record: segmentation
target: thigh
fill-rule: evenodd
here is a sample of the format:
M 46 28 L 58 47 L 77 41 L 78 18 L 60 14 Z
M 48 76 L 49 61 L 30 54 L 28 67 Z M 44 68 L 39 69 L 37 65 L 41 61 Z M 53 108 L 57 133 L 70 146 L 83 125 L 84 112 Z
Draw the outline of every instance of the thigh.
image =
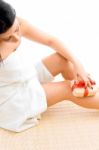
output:
M 59 54 L 57 53 L 53 53 L 55 54 L 52 54 L 42 59 L 43 60 L 35 64 L 35 67 L 37 71 L 37 74 L 39 81 L 43 83 L 48 82 L 53 80 L 56 75 L 61 74 L 63 77 L 64 78 L 67 80 L 67 79 L 70 80 L 74 78 L 74 72 L 73 74 L 74 70 L 73 65 Z
M 42 61 L 38 61 L 40 62 L 36 62 L 35 67 L 37 73 L 37 77 L 40 83 L 45 83 L 50 82 L 54 80 L 54 76 L 53 75 L 48 69 Z
M 59 74 L 61 74 L 62 75 L 64 79 L 69 80 L 71 80 L 75 78 L 75 70 L 72 63 L 56 52 L 57 53 L 51 54 L 51 55 L 47 57 L 42 60 L 43 63 L 52 75 L 55 76 Z
M 63 65 L 62 60 L 62 56 L 61 55 L 57 53 L 54 53 L 48 56 L 43 59 L 42 60 L 43 63 L 52 75 L 55 76 L 62 72 L 63 68 L 62 70 L 63 67 L 61 66 Z
M 48 106 L 50 106 L 62 101 L 68 99 L 66 100 L 70 100 L 71 95 L 71 91 L 70 82 L 68 81 L 61 81 L 57 82 L 51 82 L 43 84 L 41 84 L 45 92 L 46 97 Z
M 57 53 L 53 53 L 55 54 L 52 54 L 42 59 L 42 60 L 35 64 L 35 67 L 37 72 L 37 76 L 39 80 L 41 83 L 45 83 L 53 80 L 55 76 L 59 74 L 60 72 L 61 74 L 62 66 L 62 60 L 61 56 Z
M 68 81 L 61 81 L 59 82 L 54 82 L 43 84 L 42 85 L 43 88 L 45 92 L 48 106 L 54 105 L 55 104 L 64 100 L 68 100 L 82 107 L 88 108 L 97 109 L 99 110 L 99 89 L 97 92 L 95 96 L 87 97 L 78 98 L 74 96 L 73 96 L 71 88 L 71 83 Z

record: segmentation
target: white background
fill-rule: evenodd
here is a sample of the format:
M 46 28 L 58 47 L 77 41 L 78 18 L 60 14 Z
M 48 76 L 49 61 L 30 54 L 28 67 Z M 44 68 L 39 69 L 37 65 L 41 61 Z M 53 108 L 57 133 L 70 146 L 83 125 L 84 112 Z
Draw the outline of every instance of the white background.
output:
M 40 29 L 59 38 L 65 44 L 67 48 L 73 52 L 81 61 L 84 65 L 88 72 L 92 74 L 92 75 L 99 84 L 99 56 L 98 54 L 99 48 L 99 1 L 97 0 L 15 0 L 5 0 L 8 2 L 16 9 L 17 15 L 26 19 L 32 24 L 36 26 Z M 27 57 L 27 61 L 38 60 L 38 59 L 50 54 L 50 53 L 54 52 L 53 50 L 49 48 L 33 42 L 34 43 L 24 40 L 24 47 L 23 54 L 24 52 L 24 57 Z

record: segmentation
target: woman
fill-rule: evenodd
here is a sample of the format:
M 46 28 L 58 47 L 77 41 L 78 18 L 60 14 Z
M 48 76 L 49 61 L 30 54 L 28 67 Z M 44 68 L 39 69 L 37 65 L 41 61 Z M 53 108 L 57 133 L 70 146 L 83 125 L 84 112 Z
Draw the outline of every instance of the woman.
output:
M 39 115 L 43 112 L 50 106 L 63 100 L 69 100 L 83 107 L 90 108 L 99 109 L 99 91 L 94 97 L 78 98 L 74 97 L 72 93 L 71 86 L 71 80 L 84 81 L 85 85 L 91 87 L 89 77 L 80 61 L 72 55 L 70 51 L 66 49 L 64 45 L 56 38 L 41 31 L 40 31 L 35 27 L 31 25 L 23 19 L 17 16 L 15 11 L 13 7 L 9 4 L 1 0 L 0 3 L 0 58 L 1 62 L 0 71 L 0 127 L 6 129 L 17 132 L 20 132 L 33 126 L 37 124 L 39 119 Z M 25 66 L 22 60 L 19 55 L 20 46 L 21 42 L 21 37 L 24 37 L 30 40 L 43 44 L 52 48 L 56 52 L 45 58 L 32 67 L 28 66 Z M 58 82 L 51 82 L 54 78 L 54 77 L 59 74 L 60 72 L 65 80 Z

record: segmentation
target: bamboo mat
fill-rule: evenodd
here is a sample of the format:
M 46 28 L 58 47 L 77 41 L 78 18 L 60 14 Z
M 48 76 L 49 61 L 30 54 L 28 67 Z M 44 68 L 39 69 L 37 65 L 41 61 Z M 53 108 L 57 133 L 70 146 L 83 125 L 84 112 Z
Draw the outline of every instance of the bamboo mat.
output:
M 39 125 L 35 127 L 29 129 L 21 133 L 15 133 L 0 129 L 0 150 L 99 150 L 99 111 L 90 109 L 86 109 L 76 105 L 70 102 L 64 101 L 51 107 L 42 115 L 42 118 Z

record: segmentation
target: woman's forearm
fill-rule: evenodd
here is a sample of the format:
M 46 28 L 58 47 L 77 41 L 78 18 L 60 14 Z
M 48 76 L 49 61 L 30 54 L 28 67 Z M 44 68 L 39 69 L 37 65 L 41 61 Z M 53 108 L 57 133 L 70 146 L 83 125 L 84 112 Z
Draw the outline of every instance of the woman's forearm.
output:
M 74 55 L 74 53 L 73 55 L 71 51 L 68 51 L 70 50 L 66 48 L 62 42 L 61 42 L 57 39 L 53 39 L 49 42 L 49 46 L 53 49 L 60 54 L 65 58 L 72 62 L 74 65 L 77 61 L 77 59 Z

